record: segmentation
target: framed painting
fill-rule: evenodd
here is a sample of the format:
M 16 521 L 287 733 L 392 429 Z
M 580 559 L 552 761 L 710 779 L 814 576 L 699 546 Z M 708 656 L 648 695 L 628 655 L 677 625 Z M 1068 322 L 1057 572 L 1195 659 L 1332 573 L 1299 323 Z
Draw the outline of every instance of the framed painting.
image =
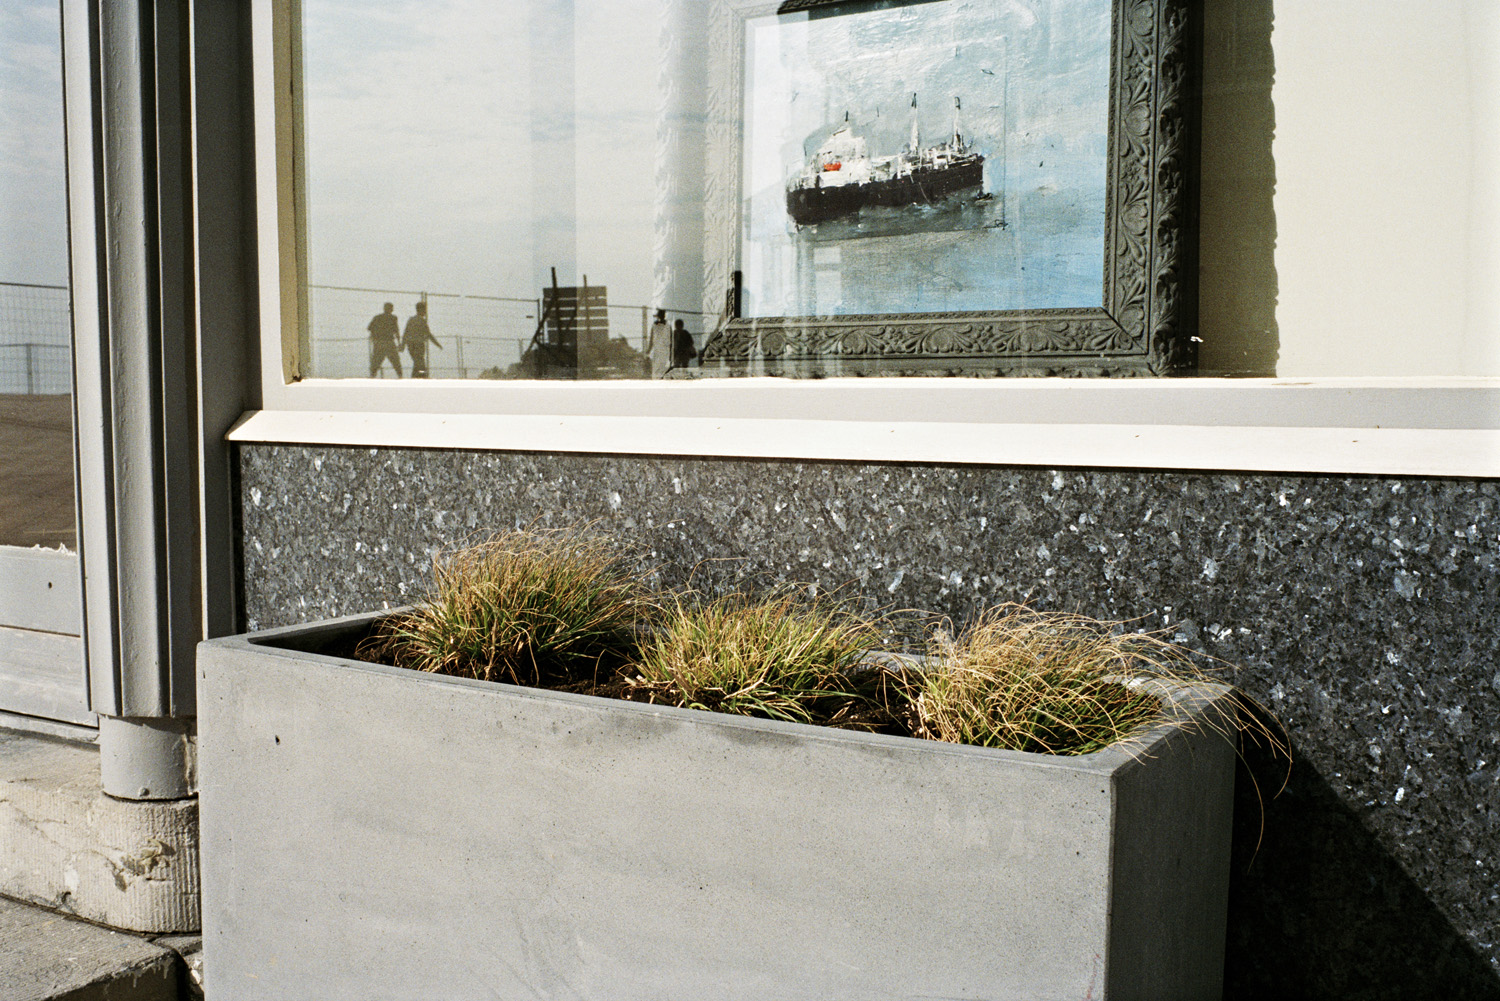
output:
M 707 287 L 724 289 L 727 318 L 703 345 L 701 375 L 1170 375 L 1194 370 L 1197 83 L 1198 28 L 1191 0 L 792 0 L 776 5 L 718 0 L 708 49 L 723 56 L 709 65 L 704 264 Z

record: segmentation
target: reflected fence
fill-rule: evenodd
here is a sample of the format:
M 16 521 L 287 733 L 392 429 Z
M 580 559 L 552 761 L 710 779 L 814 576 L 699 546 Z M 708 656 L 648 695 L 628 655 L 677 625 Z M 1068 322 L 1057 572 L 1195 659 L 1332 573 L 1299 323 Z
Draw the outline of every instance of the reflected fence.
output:
M 428 351 L 430 375 L 435 378 L 509 377 L 533 339 L 542 305 L 540 299 L 314 285 L 308 290 L 311 325 L 309 372 L 320 377 L 368 377 L 370 357 L 369 322 L 390 301 L 403 328 L 418 301 L 427 302 L 430 329 L 443 348 Z M 0 394 L 46 395 L 72 392 L 71 305 L 68 286 L 0 281 Z M 648 306 L 607 305 L 609 339 L 623 339 L 632 351 L 645 354 L 653 311 Z M 683 318 L 701 342 L 702 314 L 668 309 L 668 320 Z M 410 375 L 410 358 L 402 353 L 403 375 Z M 386 363 L 382 375 L 394 374 Z
M 43 395 L 71 393 L 71 312 L 68 286 L 7 282 L 0 282 L 0 394 Z
M 543 305 L 541 299 L 319 285 L 309 285 L 310 342 L 308 371 L 317 378 L 367 377 L 371 361 L 369 323 L 389 301 L 403 330 L 419 301 L 426 302 L 429 326 L 441 349 L 432 346 L 427 356 L 431 378 L 503 378 L 511 376 L 534 337 Z M 648 306 L 607 305 L 608 338 L 624 340 L 631 350 L 645 354 L 652 312 Z M 684 317 L 690 326 L 698 327 L 699 314 L 668 310 L 669 318 Z M 401 353 L 402 375 L 410 375 L 410 355 Z M 386 379 L 395 375 L 387 361 L 379 373 Z

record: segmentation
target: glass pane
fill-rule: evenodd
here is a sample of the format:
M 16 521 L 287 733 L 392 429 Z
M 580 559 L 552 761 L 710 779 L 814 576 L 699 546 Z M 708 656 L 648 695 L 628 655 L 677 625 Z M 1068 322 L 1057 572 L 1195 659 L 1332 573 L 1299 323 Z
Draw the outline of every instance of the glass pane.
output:
M 303 48 L 305 146 L 311 375 L 497 377 L 515 375 L 524 355 L 543 372 L 558 370 L 565 350 L 589 376 L 643 376 L 653 305 L 703 331 L 701 281 L 671 288 L 671 259 L 653 267 L 657 212 L 654 165 L 660 68 L 655 52 L 662 25 L 654 4 L 600 0 L 565 3 L 423 3 L 420 16 L 407 18 L 404 6 L 305 0 Z
M 56 0 L 14 0 L 0 6 L 0 545 L 76 547 L 73 468 L 69 280 L 61 70 L 60 11 Z
M 1103 308 L 1111 63 L 1110 0 L 1056 0 L 1037 13 L 1020 4 L 974 5 L 951 0 L 845 3 L 780 14 L 743 0 L 535 0 L 502 4 L 433 0 L 408 18 L 405 5 L 302 0 L 300 182 L 306 209 L 305 373 L 320 377 L 675 378 L 704 374 L 705 348 L 732 318 L 824 318 Z M 756 343 L 757 363 L 724 375 L 764 372 L 764 358 L 796 355 L 769 335 Z M 829 350 L 844 358 L 854 350 L 847 338 Z M 779 374 L 830 374 L 788 365 Z
M 1150 374 L 1191 371 L 1234 376 L 1492 376 L 1500 372 L 1500 285 L 1493 281 L 1500 186 L 1495 126 L 1500 62 L 1477 13 L 1420 19 L 1395 63 L 1373 35 L 1301 12 L 1273 22 L 1270 3 L 1169 1 L 1156 21 L 1110 0 L 1043 0 L 981 4 L 957 0 L 464 0 L 302 0 L 300 176 L 307 244 L 303 371 L 314 376 L 616 378 L 708 375 L 733 356 L 730 374 Z M 1197 55 L 1186 11 L 1202 12 L 1201 83 L 1194 85 L 1182 57 Z M 1389 238 L 1390 191 L 1405 198 L 1400 239 Z M 1184 125 L 1201 101 L 1198 142 Z

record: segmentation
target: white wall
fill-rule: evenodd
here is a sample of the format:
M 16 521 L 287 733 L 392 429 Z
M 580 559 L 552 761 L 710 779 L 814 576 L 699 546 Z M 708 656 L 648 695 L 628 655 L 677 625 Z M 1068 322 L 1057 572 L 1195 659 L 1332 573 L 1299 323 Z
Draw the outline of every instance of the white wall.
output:
M 1500 375 L 1500 34 L 1500 4 L 1493 0 L 1284 0 L 1275 4 L 1272 42 L 1274 53 L 1275 269 L 1280 291 L 1276 319 L 1281 339 L 1277 375 Z

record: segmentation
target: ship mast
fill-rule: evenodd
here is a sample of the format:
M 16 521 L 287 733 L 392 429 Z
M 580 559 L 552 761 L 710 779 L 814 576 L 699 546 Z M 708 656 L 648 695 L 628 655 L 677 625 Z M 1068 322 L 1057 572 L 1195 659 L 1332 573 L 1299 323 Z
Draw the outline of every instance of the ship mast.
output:
M 962 145 L 962 138 L 960 124 L 961 98 L 955 96 L 954 100 L 955 104 L 955 109 L 953 130 L 952 145 L 955 150 L 959 149 Z
M 914 155 L 918 154 L 920 150 L 920 141 L 917 111 L 917 94 L 914 92 L 912 96 L 911 105 L 911 130 L 910 137 L 909 152 Z
M 1005 41 L 1005 60 L 1002 90 L 1000 139 L 1001 143 L 1000 157 L 999 206 L 999 221 L 1001 230 L 1006 228 L 1006 195 L 1008 179 L 1008 144 L 1009 112 L 1008 95 L 1009 73 L 1009 40 L 1007 35 Z

